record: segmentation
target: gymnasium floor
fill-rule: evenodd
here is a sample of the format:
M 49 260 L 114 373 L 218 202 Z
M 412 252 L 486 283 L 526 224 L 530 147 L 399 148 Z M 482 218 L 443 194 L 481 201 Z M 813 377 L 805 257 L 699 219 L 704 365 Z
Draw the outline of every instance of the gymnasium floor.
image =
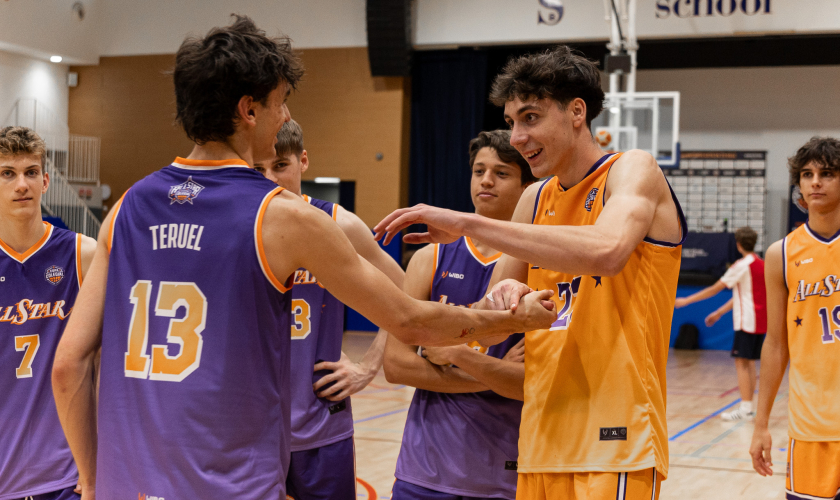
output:
M 669 478 L 663 483 L 660 500 L 727 499 L 784 499 L 787 438 L 787 377 L 783 380 L 770 421 L 774 445 L 773 460 L 775 476 L 765 479 L 753 471 L 748 453 L 753 427 L 751 422 L 723 422 L 718 414 L 735 406 L 739 401 L 734 364 L 726 351 L 704 351 L 688 352 L 671 350 L 668 364 L 668 425 L 671 459 Z M 389 384 L 381 371 L 368 388 L 352 397 L 354 418 L 359 500 L 388 499 L 394 479 L 393 474 L 399 450 L 406 415 L 414 388 Z M 344 350 L 353 361 L 360 359 L 373 338 L 372 334 L 361 332 L 346 332 L 344 339 Z

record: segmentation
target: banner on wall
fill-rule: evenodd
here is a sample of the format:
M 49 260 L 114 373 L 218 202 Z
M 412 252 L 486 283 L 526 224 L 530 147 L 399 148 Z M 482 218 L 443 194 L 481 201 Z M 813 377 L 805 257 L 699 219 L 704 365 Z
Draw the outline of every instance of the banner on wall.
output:
M 604 2 L 591 0 L 439 0 L 417 0 L 415 46 L 481 45 L 486 44 L 600 40 L 609 39 L 609 24 L 605 18 Z M 639 39 L 738 36 L 775 34 L 840 33 L 840 3 L 836 0 L 637 0 L 636 31 Z

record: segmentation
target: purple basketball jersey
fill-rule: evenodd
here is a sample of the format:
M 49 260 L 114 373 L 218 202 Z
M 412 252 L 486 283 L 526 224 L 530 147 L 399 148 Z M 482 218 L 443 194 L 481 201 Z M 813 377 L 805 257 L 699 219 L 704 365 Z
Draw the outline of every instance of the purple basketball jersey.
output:
M 21 255 L 0 241 L 0 361 L 0 430 L 0 500 L 15 499 L 59 490 L 77 484 L 78 473 L 58 418 L 51 385 L 51 373 L 56 349 L 79 290 L 79 281 L 77 267 L 80 238 L 78 234 L 46 224 L 46 231 L 43 238 Z
M 349 397 L 339 403 L 316 397 L 312 384 L 324 374 L 313 373 L 313 368 L 317 361 L 336 361 L 340 360 L 344 320 L 344 305 L 330 293 L 304 268 L 295 272 L 292 294 L 291 353 L 292 435 L 291 450 L 295 452 L 314 449 L 346 439 L 353 435 L 353 421 Z M 310 204 L 324 211 L 335 220 L 338 206 L 334 203 L 303 196 Z
M 261 219 L 269 202 L 281 190 L 239 159 L 222 162 L 199 162 L 178 158 L 176 162 L 134 184 L 116 208 L 111 229 L 110 257 L 102 343 L 97 490 L 101 498 L 147 498 L 221 500 L 282 498 L 290 456 L 289 333 L 291 296 L 282 282 L 270 272 L 262 247 Z
M 518 441 L 522 402 L 506 398 L 491 391 L 459 394 L 447 394 L 417 389 L 409 409 L 395 475 L 400 480 L 434 490 L 456 495 L 475 497 L 515 499 L 517 473 L 513 465 L 518 456 Z M 431 300 L 442 302 L 457 306 L 468 306 L 481 299 L 486 290 L 499 254 L 488 258 L 481 255 L 468 238 L 464 237 L 451 244 L 436 246 L 431 293 Z M 524 335 L 516 333 L 501 343 L 486 350 L 487 355 L 501 359 Z

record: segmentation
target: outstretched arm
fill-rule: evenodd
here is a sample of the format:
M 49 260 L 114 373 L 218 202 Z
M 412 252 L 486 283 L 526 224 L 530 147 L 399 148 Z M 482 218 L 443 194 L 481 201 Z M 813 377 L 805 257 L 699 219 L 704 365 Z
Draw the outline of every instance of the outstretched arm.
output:
M 58 346 L 53 366 L 52 382 L 58 415 L 79 471 L 79 484 L 86 500 L 95 499 L 97 433 L 96 428 L 96 391 L 93 374 L 96 355 L 101 344 L 101 333 L 109 259 L 108 250 L 105 243 L 109 233 L 111 214 L 103 222 L 94 257 L 87 268 L 85 262 L 89 256 L 90 246 L 83 241 L 82 252 L 82 271 L 84 280 L 66 327 Z
M 388 336 L 388 332 L 381 328 L 360 363 L 353 363 L 343 351 L 338 362 L 322 362 L 314 365 L 314 371 L 328 370 L 333 372 L 318 380 L 313 387 L 320 397 L 333 401 L 339 401 L 364 389 L 373 379 L 382 367 L 386 340 Z M 398 287 L 403 287 L 404 273 L 401 267 L 376 242 L 371 231 L 359 217 L 337 205 L 337 223 L 352 244 L 356 252 L 388 277 Z M 332 382 L 331 386 L 318 393 L 323 387 Z
M 588 226 L 549 226 L 500 221 L 426 206 L 418 206 L 395 211 L 374 228 L 378 237 L 390 238 L 397 232 L 412 224 L 423 223 L 433 227 L 435 231 L 408 238 L 404 241 L 453 241 L 458 235 L 466 235 L 479 240 L 504 253 L 523 261 L 549 269 L 574 274 L 612 276 L 621 271 L 635 248 L 648 234 L 655 239 L 676 242 L 680 237 L 675 209 L 663 174 L 652 156 L 639 150 L 626 153 L 612 165 L 606 188 L 607 202 L 596 223 Z M 528 188 L 520 204 L 533 197 L 541 184 L 536 184 Z M 654 228 L 654 218 L 658 215 L 663 222 L 662 227 Z
M 771 454 L 772 440 L 768 427 L 771 410 L 789 360 L 787 328 L 787 304 L 788 292 L 783 273 L 782 240 L 771 245 L 767 251 L 765 265 L 765 277 L 767 301 L 767 332 L 761 354 L 761 372 L 757 410 L 750 452 L 754 469 L 762 476 L 773 475 Z
M 296 196 L 283 191 L 271 200 L 265 214 L 261 233 L 270 270 L 274 276 L 286 277 L 296 269 L 303 267 L 312 272 L 327 289 L 340 300 L 407 343 L 429 345 L 454 345 L 479 338 L 514 332 L 546 328 L 554 321 L 553 303 L 545 301 L 553 292 L 545 291 L 528 294 L 515 311 L 478 311 L 411 299 L 406 295 L 383 274 L 356 253 L 348 240 L 331 219 Z
M 462 393 L 484 391 L 488 388 L 460 369 L 449 366 L 441 366 L 433 364 L 417 354 L 417 345 L 406 345 L 392 335 L 387 340 L 385 355 L 385 374 L 388 381 L 395 384 L 402 384 L 426 390 L 445 393 Z M 431 292 L 431 279 L 433 271 L 433 246 L 429 245 L 416 252 L 409 264 L 403 289 L 409 296 L 419 300 L 429 301 Z
M 712 297 L 728 287 L 721 281 L 719 280 L 714 284 L 705 288 L 687 297 L 681 298 L 677 298 L 675 302 L 675 308 L 681 308 L 686 306 Z
M 734 302 L 734 298 L 730 298 L 727 302 L 715 311 L 707 316 L 705 320 L 705 324 L 710 327 L 716 323 L 720 318 L 724 314 L 732 310 Z

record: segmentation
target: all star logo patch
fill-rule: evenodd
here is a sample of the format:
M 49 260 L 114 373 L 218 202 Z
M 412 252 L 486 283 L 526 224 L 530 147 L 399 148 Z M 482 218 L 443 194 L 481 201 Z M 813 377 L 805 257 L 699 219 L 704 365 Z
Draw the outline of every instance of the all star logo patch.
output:
M 65 274 L 64 269 L 58 266 L 53 265 L 47 268 L 45 272 L 45 278 L 50 284 L 56 285 L 64 278 Z
M 191 175 L 186 182 L 171 187 L 169 191 L 170 204 L 176 203 L 183 204 L 187 202 L 193 205 L 193 201 L 204 188 L 205 187 L 192 180 Z
M 591 190 L 587 196 L 585 203 L 585 209 L 590 213 L 593 206 L 593 204 L 596 199 L 598 192 L 598 188 L 596 187 Z

